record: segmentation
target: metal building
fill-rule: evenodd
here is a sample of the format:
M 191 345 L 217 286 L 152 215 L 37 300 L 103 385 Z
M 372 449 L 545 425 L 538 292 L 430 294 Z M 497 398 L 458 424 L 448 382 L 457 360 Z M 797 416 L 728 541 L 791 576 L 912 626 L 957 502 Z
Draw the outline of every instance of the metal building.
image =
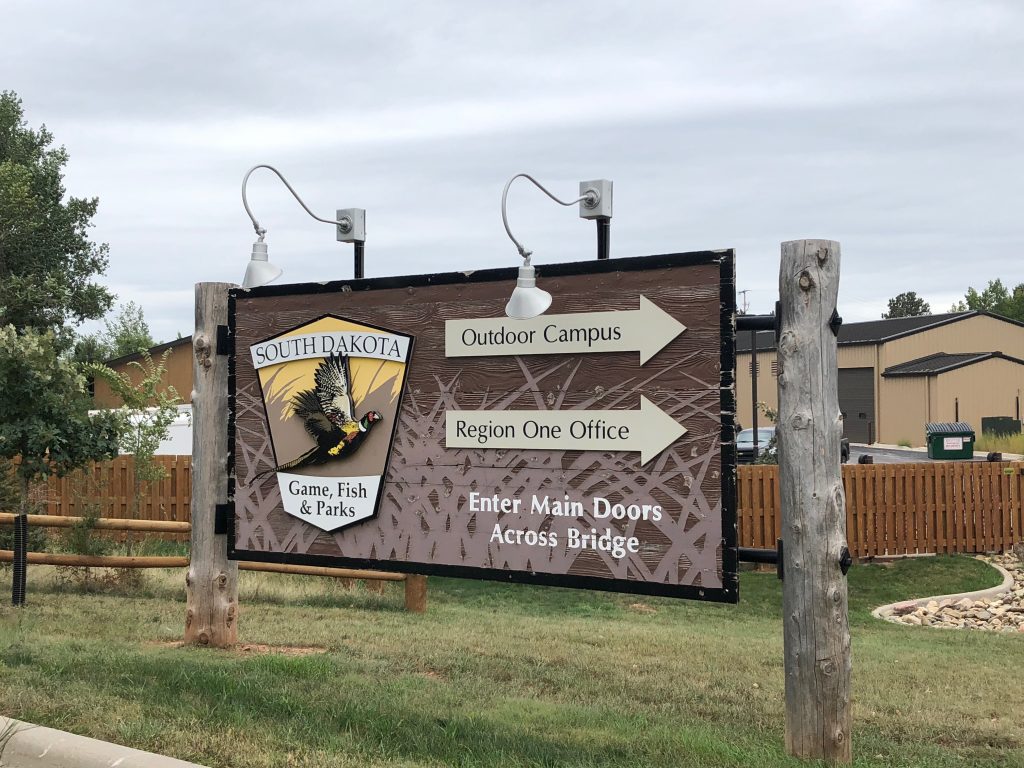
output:
M 987 312 L 967 312 L 844 324 L 838 334 L 839 399 L 847 437 L 854 443 L 908 444 L 917 448 L 925 444 L 925 423 L 967 421 L 981 434 L 983 417 L 1021 418 L 1021 400 L 1024 395 L 1024 324 Z M 773 332 L 757 333 L 758 400 L 776 409 L 778 365 Z M 751 352 L 751 333 L 742 332 L 737 335 L 737 394 L 739 423 L 746 428 L 752 424 L 751 379 L 754 370 Z

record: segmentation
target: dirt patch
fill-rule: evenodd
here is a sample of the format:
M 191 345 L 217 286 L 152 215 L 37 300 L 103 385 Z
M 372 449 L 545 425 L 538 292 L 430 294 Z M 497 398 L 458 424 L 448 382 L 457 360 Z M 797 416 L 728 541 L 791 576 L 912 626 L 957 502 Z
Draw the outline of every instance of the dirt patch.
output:
M 323 647 L 309 646 L 283 646 L 252 643 L 240 643 L 229 649 L 225 649 L 231 654 L 246 655 L 275 654 L 289 656 L 306 656 L 327 653 L 328 649 Z M 179 641 L 155 641 L 148 644 L 168 648 L 179 648 L 190 647 Z

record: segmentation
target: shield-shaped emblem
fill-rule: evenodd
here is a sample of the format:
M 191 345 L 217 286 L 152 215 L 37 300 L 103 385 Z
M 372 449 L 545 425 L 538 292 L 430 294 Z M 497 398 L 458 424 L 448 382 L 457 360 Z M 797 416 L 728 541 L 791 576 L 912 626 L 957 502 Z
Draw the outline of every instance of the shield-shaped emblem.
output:
M 252 345 L 249 350 L 259 378 L 274 457 L 274 465 L 260 467 L 248 481 L 248 485 L 277 481 L 285 512 L 328 532 L 375 517 L 399 418 L 402 395 L 413 344 L 412 336 L 328 315 Z

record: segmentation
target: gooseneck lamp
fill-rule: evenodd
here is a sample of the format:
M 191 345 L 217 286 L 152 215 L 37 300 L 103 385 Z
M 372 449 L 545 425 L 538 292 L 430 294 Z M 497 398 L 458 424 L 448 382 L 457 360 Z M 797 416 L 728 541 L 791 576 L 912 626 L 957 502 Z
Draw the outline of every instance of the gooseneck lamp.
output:
M 523 262 L 519 268 L 516 286 L 505 308 L 507 316 L 514 319 L 529 319 L 543 314 L 552 304 L 552 295 L 537 286 L 535 269 L 531 263 L 532 252 L 516 239 L 509 226 L 507 212 L 507 197 L 510 186 L 517 178 L 525 178 L 561 206 L 569 206 L 580 203 L 580 218 L 597 219 L 599 235 L 599 259 L 608 257 L 607 251 L 608 241 L 607 235 L 608 223 L 611 217 L 611 196 L 612 182 L 605 180 L 580 183 L 581 196 L 574 200 L 562 201 L 527 173 L 518 173 L 506 183 L 502 195 L 501 209 L 502 219 L 506 233 L 515 246 Z
M 246 289 L 266 285 L 276 279 L 283 273 L 282 269 L 268 260 L 268 247 L 265 241 L 266 229 L 260 226 L 248 203 L 246 190 L 249 178 L 254 171 L 261 168 L 273 171 L 310 217 L 318 221 L 337 226 L 337 241 L 355 243 L 355 277 L 362 279 L 365 237 L 365 209 L 339 209 L 335 220 L 318 217 L 309 208 L 281 173 L 273 166 L 261 164 L 249 169 L 243 178 L 242 187 L 242 202 L 258 237 L 252 248 L 251 258 L 246 270 L 242 285 Z

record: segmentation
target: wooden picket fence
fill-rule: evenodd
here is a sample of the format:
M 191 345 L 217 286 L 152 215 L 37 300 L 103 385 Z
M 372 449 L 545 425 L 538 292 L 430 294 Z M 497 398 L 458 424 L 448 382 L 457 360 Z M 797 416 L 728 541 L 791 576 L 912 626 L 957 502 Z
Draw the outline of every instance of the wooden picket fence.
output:
M 853 558 L 932 553 L 974 553 L 1004 551 L 1024 539 L 1024 462 L 942 462 L 905 464 L 844 465 L 842 470 L 847 499 L 847 539 Z M 776 539 L 782 536 L 780 509 L 778 467 L 766 465 L 738 467 L 738 510 L 739 546 L 774 549 Z
M 191 486 L 191 455 L 153 457 L 165 470 L 164 480 L 143 484 L 139 498 L 136 503 L 135 471 L 134 458 L 130 456 L 121 456 L 111 461 L 93 464 L 86 470 L 80 471 L 63 478 L 52 477 L 33 488 L 33 497 L 40 514 L 60 516 L 82 516 L 94 514 L 100 518 L 190 522 Z M 189 533 L 155 534 L 167 540 L 189 541 Z
M 970 553 L 1003 551 L 1024 539 L 1024 462 L 943 462 L 912 464 L 845 465 L 842 469 L 847 498 L 847 534 L 852 556 L 859 558 L 926 553 Z M 51 478 L 34 492 L 44 514 L 76 517 L 94 509 L 103 518 L 190 522 L 191 456 L 162 456 L 157 458 L 167 471 L 167 477 L 146 487 L 136 510 L 133 505 L 135 490 L 133 457 L 119 457 L 63 479 Z M 769 464 L 738 467 L 738 508 L 739 546 L 772 549 L 781 533 L 778 468 Z M 160 536 L 187 542 L 189 534 L 171 533 Z

